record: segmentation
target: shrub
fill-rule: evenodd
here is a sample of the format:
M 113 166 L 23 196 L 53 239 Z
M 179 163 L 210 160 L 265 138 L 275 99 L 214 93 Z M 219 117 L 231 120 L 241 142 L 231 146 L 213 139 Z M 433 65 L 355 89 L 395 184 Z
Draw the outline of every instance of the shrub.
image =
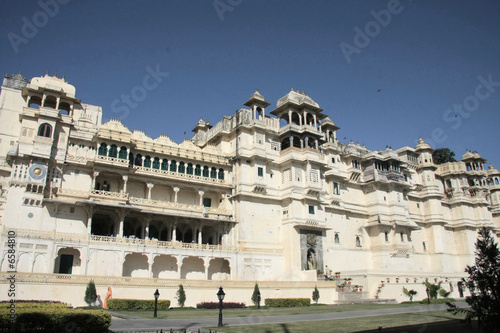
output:
M 432 299 L 431 297 L 430 302 L 430 304 L 444 304 L 449 302 L 453 302 L 456 301 L 452 298 L 446 298 Z M 426 304 L 428 303 L 428 299 L 426 298 L 425 298 L 420 301 L 421 304 Z
M 97 293 L 94 281 L 92 280 L 90 280 L 87 286 L 85 293 L 84 300 L 89 306 L 95 303 L 97 299 Z
M 127 299 L 120 299 L 112 298 L 107 301 L 107 305 L 109 310 L 133 310 L 137 309 L 150 310 L 154 310 L 154 300 L 149 300 Z M 170 307 L 170 300 L 158 300 L 157 308 L 160 310 L 168 310 Z
M 178 304 L 181 308 L 185 306 L 184 305 L 186 300 L 186 295 L 182 284 L 180 284 L 179 287 L 178 292 L 177 290 L 176 296 L 178 303 Z
M 196 305 L 197 310 L 198 309 L 218 309 L 219 307 L 219 302 L 201 302 Z M 245 303 L 229 302 L 223 302 L 223 307 L 224 309 L 237 308 L 246 308 L 246 307 Z
M 271 307 L 294 307 L 309 306 L 311 302 L 312 301 L 308 298 L 266 298 L 265 301 L 265 305 Z
M 260 303 L 260 293 L 259 288 L 257 283 L 256 282 L 253 293 L 251 297 L 251 300 L 254 305 L 258 305 L 256 304 Z
M 16 307 L 16 320 L 11 324 L 10 312 L 2 306 L 0 310 L 0 327 L 9 329 L 9 332 L 31 332 L 35 331 L 48 332 L 65 332 L 69 330 L 82 333 L 94 333 L 107 332 L 111 322 L 111 315 L 100 310 L 94 311 L 77 310 L 50 305 L 43 304 L 39 307 Z
M 315 286 L 314 290 L 312 294 L 312 298 L 315 303 L 317 304 L 319 300 L 320 296 L 319 290 L 318 290 L 316 286 Z

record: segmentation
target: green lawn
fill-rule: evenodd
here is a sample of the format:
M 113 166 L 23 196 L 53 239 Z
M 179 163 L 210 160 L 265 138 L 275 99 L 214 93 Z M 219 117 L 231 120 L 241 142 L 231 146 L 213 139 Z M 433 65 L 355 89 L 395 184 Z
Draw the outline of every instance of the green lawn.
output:
M 415 333 L 428 333 L 459 332 L 476 333 L 480 331 L 477 328 L 477 323 L 473 323 L 472 329 L 468 329 L 464 323 L 460 320 L 463 316 L 455 316 L 445 310 L 436 311 L 366 317 L 360 318 L 314 321 L 301 322 L 281 324 L 268 324 L 241 326 L 224 326 L 222 330 L 216 327 L 209 327 L 213 330 L 220 330 L 226 333 L 281 333 L 296 332 L 307 333 L 330 332 L 342 333 L 343 332 L 377 332 L 394 333 L 398 332 Z M 377 328 L 382 327 L 380 331 Z
M 312 305 L 308 307 L 276 308 L 267 308 L 263 307 L 259 310 L 254 308 L 234 309 L 224 309 L 224 317 L 238 317 L 261 316 L 289 315 L 302 314 L 309 314 L 361 310 L 365 310 L 386 308 L 405 307 L 420 305 L 417 301 L 416 303 L 392 304 L 357 304 L 335 305 Z M 217 318 L 219 310 L 197 309 L 190 308 L 186 309 L 175 308 L 167 311 L 164 310 L 158 311 L 158 318 L 180 319 L 197 318 Z M 115 314 L 133 317 L 149 318 L 153 319 L 153 311 L 137 310 L 125 310 L 115 311 L 111 310 L 110 312 Z

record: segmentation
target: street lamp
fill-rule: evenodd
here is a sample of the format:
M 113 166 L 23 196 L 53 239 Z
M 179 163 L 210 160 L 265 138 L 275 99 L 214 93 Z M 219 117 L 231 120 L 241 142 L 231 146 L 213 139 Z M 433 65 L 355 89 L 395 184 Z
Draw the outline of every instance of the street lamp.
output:
M 158 317 L 157 316 L 157 305 L 158 299 L 160 295 L 160 294 L 157 288 L 154 294 L 155 301 L 154 308 L 154 318 Z
M 261 294 L 259 289 L 257 292 L 257 304 L 259 310 L 260 308 Z
M 223 290 L 222 286 L 221 286 L 218 291 L 217 296 L 219 300 L 219 316 L 218 327 L 222 327 L 223 326 L 222 319 L 222 307 L 225 294 Z
M 426 291 L 428 300 L 428 304 L 430 304 L 430 292 L 428 287 L 427 286 Z

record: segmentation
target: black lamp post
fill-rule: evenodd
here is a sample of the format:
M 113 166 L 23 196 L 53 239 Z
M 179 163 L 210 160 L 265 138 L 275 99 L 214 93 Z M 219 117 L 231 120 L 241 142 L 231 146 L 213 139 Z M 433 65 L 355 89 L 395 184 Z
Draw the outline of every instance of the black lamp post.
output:
M 223 302 L 225 295 L 225 294 L 222 287 L 220 287 L 218 292 L 217 295 L 217 296 L 219 300 L 219 316 L 218 327 L 222 327 L 223 326 L 222 317 L 223 319 L 222 310 Z
M 259 289 L 257 292 L 257 304 L 259 310 L 260 308 L 261 294 Z
M 157 316 L 157 305 L 158 299 L 160 295 L 160 294 L 157 288 L 154 294 L 155 301 L 154 308 L 154 318 L 158 317 Z
M 427 286 L 426 291 L 428 300 L 428 304 L 430 304 L 430 292 L 428 287 Z

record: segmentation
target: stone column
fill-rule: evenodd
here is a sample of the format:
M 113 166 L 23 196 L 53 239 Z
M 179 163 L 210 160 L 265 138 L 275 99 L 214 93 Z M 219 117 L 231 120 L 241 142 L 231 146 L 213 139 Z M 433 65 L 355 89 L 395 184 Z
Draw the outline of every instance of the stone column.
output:
M 119 237 L 123 237 L 124 221 L 124 219 L 127 214 L 127 212 L 123 210 L 117 208 L 116 213 L 118 217 L 118 232 L 117 236 Z
M 290 126 L 292 123 L 292 111 L 288 111 L 289 121 Z
M 86 210 L 88 219 L 87 226 L 87 234 L 90 235 L 91 235 L 91 233 L 92 219 L 94 210 L 94 206 L 90 205 L 86 208 Z
M 155 254 L 154 256 L 151 252 L 148 256 L 148 277 L 153 278 L 152 267 L 154 260 Z
M 174 195 L 174 202 L 177 203 L 178 201 L 178 193 L 180 189 L 179 187 L 173 187 Z
M 203 225 L 200 223 L 198 226 L 198 244 L 202 244 L 202 229 Z
M 126 194 L 127 190 L 127 185 L 128 177 L 127 175 L 123 175 L 122 177 L 123 181 L 123 190 L 122 188 L 123 194 Z
M 203 196 L 205 192 L 201 190 L 199 192 L 198 190 L 199 197 L 200 195 L 199 205 L 202 206 L 203 206 Z
M 154 186 L 154 183 L 148 183 L 146 184 L 148 189 L 147 198 L 149 200 L 151 200 L 151 192 Z
M 177 241 L 176 236 L 177 223 L 176 222 L 173 224 L 172 231 L 172 236 L 171 240 L 172 242 L 176 242 Z
M 98 171 L 94 171 L 93 174 L 92 182 L 92 186 L 91 189 L 94 190 L 95 188 L 96 183 L 96 179 L 99 174 L 99 172 Z
M 177 271 L 178 275 L 177 278 L 180 279 L 181 279 L 182 261 L 183 263 L 184 256 L 180 255 L 177 257 L 178 263 L 178 273 Z

